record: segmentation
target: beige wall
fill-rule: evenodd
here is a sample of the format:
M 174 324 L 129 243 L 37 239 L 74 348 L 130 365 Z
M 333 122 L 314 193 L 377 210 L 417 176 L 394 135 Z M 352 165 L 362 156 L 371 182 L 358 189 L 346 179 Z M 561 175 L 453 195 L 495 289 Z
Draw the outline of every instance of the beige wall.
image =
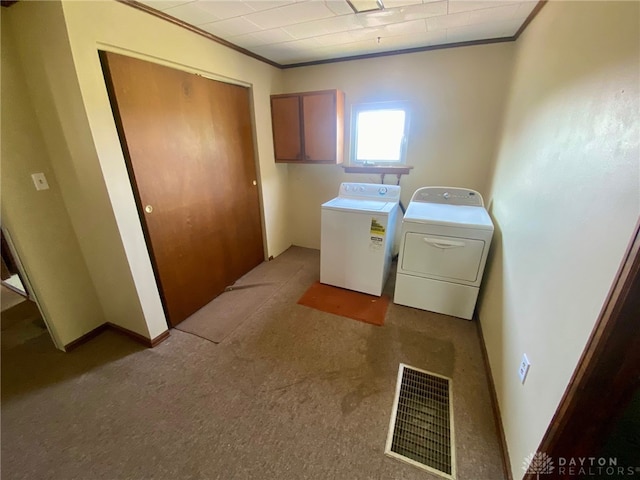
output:
M 266 255 L 278 255 L 290 245 L 285 213 L 287 169 L 284 165 L 276 166 L 273 160 L 269 106 L 269 94 L 280 86 L 281 71 L 235 52 L 176 26 L 117 2 L 19 2 L 10 9 L 10 18 L 18 35 L 21 55 L 40 122 L 68 210 L 107 320 L 151 338 L 166 330 L 166 324 L 126 170 L 97 54 L 99 49 L 112 50 L 252 87 L 266 243 Z
M 26 86 L 25 78 L 18 59 L 13 36 L 7 16 L 3 13 L 2 17 L 1 62 L 1 190 L 2 224 L 10 233 L 56 344 L 61 347 L 104 322 L 104 316 L 62 197 L 61 191 L 46 148 Z M 43 191 L 36 191 L 31 179 L 31 173 L 44 172 L 51 189 Z
M 43 134 L 62 195 L 106 320 L 150 338 L 155 337 L 167 328 L 157 290 L 152 315 L 143 315 L 143 309 L 152 309 L 138 297 L 115 219 L 93 143 L 71 53 L 62 6 L 59 2 L 19 2 L 6 12 L 12 25 L 30 93 L 33 99 L 40 127 Z
M 640 213 L 640 135 L 639 4 L 635 2 L 549 2 L 517 42 L 514 73 L 494 179 L 491 210 L 497 229 L 479 312 L 502 415 L 514 478 L 522 478 L 522 460 L 537 448 L 575 368 L 613 280 Z M 532 365 L 525 385 L 521 385 L 517 375 L 519 360 L 526 351 Z
M 442 185 L 472 188 L 486 194 L 505 100 L 510 78 L 513 43 L 499 44 L 441 50 L 285 70 L 283 91 L 290 92 L 339 88 L 346 94 L 346 132 L 345 159 L 349 153 L 350 108 L 353 103 L 392 100 L 405 100 L 411 103 L 411 126 L 406 163 L 415 167 L 410 174 L 402 178 L 402 200 L 406 206 L 416 188 L 427 185 Z M 292 243 L 306 247 L 320 248 L 320 204 L 336 196 L 341 181 L 381 182 L 379 175 L 364 175 L 344 174 L 342 167 L 322 165 L 289 165 L 289 213 Z M 395 184 L 396 176 L 387 176 L 386 182 Z

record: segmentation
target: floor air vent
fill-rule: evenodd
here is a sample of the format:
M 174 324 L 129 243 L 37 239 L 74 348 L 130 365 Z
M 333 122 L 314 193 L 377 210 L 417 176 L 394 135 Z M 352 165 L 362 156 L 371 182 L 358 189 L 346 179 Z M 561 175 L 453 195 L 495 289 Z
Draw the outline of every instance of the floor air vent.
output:
M 453 423 L 451 403 L 451 380 L 445 377 L 400 364 L 396 393 L 385 453 L 391 456 L 448 479 L 455 479 L 455 457 L 453 447 Z

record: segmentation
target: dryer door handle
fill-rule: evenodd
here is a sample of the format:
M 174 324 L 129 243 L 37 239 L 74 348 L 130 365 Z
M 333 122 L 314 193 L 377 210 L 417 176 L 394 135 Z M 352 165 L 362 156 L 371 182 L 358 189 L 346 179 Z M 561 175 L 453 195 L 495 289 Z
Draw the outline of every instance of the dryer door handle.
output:
M 426 243 L 432 246 L 442 249 L 446 249 L 464 247 L 466 243 L 458 241 L 446 240 L 440 238 L 436 238 L 424 237 L 423 240 Z

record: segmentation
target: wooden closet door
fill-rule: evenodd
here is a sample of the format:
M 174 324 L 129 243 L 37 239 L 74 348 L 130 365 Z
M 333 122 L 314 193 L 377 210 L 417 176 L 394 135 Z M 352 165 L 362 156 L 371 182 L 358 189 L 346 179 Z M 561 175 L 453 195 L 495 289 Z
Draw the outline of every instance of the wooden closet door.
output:
M 263 243 L 250 109 L 250 97 L 248 88 L 216 81 L 152 63 L 112 53 L 101 52 L 110 98 L 155 270 L 170 323 L 175 326 L 220 294 L 229 285 L 264 260 Z

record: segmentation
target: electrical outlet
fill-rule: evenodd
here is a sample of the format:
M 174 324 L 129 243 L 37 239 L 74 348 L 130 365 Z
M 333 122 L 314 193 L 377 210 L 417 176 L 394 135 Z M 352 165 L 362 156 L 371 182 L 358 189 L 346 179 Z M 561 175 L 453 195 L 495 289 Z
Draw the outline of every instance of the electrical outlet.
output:
M 523 354 L 522 360 L 521 360 L 518 372 L 521 383 L 524 384 L 526 377 L 530 367 L 530 363 L 528 358 L 526 354 Z

